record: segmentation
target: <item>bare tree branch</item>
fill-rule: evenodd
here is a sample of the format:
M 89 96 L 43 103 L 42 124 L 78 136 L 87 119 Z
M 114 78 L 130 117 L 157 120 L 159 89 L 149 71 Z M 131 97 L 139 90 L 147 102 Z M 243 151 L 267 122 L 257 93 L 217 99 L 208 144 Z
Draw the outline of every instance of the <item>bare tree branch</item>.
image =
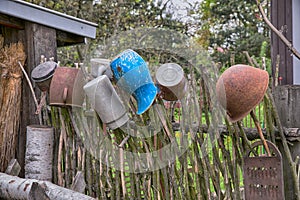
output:
M 294 48 L 292 43 L 275 27 L 270 21 L 266 15 L 263 9 L 262 4 L 258 1 L 260 0 L 256 0 L 257 4 L 257 5 L 262 16 L 265 22 L 270 28 L 282 41 L 296 57 L 300 60 L 300 53 Z

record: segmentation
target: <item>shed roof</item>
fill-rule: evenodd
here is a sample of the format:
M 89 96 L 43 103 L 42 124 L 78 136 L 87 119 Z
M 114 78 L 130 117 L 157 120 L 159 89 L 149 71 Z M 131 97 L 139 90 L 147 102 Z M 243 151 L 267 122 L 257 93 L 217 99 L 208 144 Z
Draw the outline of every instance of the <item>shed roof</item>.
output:
M 90 38 L 96 38 L 96 32 L 97 24 L 61 13 L 56 11 L 51 10 L 43 7 L 19 0 L 0 0 L 0 13 L 15 17 L 24 20 L 36 23 L 57 29 L 63 31 L 77 35 Z

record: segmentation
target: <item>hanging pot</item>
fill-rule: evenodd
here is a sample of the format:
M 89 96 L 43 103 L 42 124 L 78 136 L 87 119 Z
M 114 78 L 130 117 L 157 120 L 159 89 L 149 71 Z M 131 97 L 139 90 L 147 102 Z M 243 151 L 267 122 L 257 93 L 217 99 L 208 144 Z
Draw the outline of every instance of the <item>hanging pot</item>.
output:
M 84 90 L 83 92 L 84 79 L 82 71 L 80 69 L 69 67 L 58 67 L 56 69 L 51 82 L 50 89 L 50 96 L 49 100 L 51 106 L 75 106 L 79 107 L 82 106 L 84 98 Z
M 129 119 L 127 114 L 125 108 L 107 76 L 103 75 L 89 82 L 84 86 L 84 90 L 87 95 L 93 109 L 96 111 L 103 123 L 107 124 L 107 126 L 113 130 L 125 124 Z
M 137 54 L 134 50 L 129 49 L 124 51 L 120 54 L 114 59 L 112 61 L 110 65 L 115 79 L 116 79 L 118 86 L 134 97 L 137 102 L 137 114 L 141 114 L 148 110 L 152 104 L 156 97 L 157 93 L 157 89 L 152 80 L 147 64 L 139 54 Z
M 187 90 L 187 86 L 185 77 L 184 76 L 184 72 L 180 65 L 179 65 L 175 63 L 167 63 L 162 65 L 157 69 L 156 74 L 156 78 L 157 84 L 159 88 L 163 99 L 170 101 L 174 101 L 179 100 L 183 98 Z
M 267 89 L 268 88 L 269 76 L 267 72 L 263 70 L 246 65 L 238 64 L 240 65 L 235 65 L 227 69 L 223 73 L 219 78 L 216 85 L 216 91 L 217 97 L 220 103 L 224 109 L 226 109 L 229 119 L 232 123 L 240 120 L 248 114 L 262 100 Z
M 42 63 L 33 69 L 31 73 L 31 77 L 32 79 L 37 85 L 41 91 L 48 91 L 51 83 L 52 78 L 56 68 L 57 68 L 57 63 L 52 61 L 48 61 L 43 63 Z

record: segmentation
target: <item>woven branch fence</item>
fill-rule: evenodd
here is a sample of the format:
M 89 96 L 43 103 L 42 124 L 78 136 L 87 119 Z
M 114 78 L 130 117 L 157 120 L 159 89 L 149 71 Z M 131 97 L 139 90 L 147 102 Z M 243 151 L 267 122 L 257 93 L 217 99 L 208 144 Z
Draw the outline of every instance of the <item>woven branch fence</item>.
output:
M 231 124 L 225 118 L 221 108 L 212 104 L 213 95 L 211 91 L 214 85 L 206 84 L 206 78 L 195 79 L 196 75 L 191 69 L 189 79 L 189 91 L 185 98 L 179 103 L 164 103 L 159 97 L 147 113 L 140 116 L 134 114 L 136 109 L 134 101 L 130 100 L 127 106 L 131 120 L 128 126 L 124 129 L 109 130 L 90 108 L 87 102 L 83 108 L 67 108 L 51 107 L 51 112 L 43 110 L 43 123 L 55 127 L 54 162 L 53 183 L 70 189 L 78 171 L 84 172 L 86 184 L 85 194 L 100 199 L 232 199 L 243 199 L 243 179 L 242 175 L 243 157 L 251 144 L 246 135 L 244 127 L 255 127 L 248 115 L 243 122 Z M 263 101 L 255 110 L 260 122 L 266 129 L 266 139 L 275 142 L 274 125 L 281 125 L 269 90 Z M 217 128 L 220 123 L 227 127 L 228 134 L 224 134 Z M 158 151 L 167 146 L 175 147 L 166 153 Z M 281 140 L 286 143 L 282 128 L 279 128 Z M 206 126 L 205 132 L 201 127 Z

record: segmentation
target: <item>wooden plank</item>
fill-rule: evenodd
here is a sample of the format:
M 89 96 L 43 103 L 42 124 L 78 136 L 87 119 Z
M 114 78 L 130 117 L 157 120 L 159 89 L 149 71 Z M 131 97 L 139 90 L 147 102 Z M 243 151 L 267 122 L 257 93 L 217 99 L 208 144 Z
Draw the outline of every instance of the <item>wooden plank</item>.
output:
M 287 83 L 286 66 L 286 47 L 284 43 L 279 39 L 278 40 L 278 48 L 280 57 L 279 74 L 279 75 L 282 79 L 281 84 L 285 84 Z M 286 0 L 280 0 L 282 1 L 278 1 L 278 8 L 277 12 L 278 16 L 278 21 L 277 28 L 278 30 L 282 30 L 283 35 L 286 36 L 286 32 L 287 28 L 285 23 L 286 13 L 285 15 L 286 8 L 285 10 L 286 4 Z
M 300 106 L 299 102 L 300 96 L 300 85 L 286 85 L 284 86 L 279 86 L 275 88 L 273 92 L 274 98 L 280 119 L 283 126 L 289 128 L 293 127 L 296 128 L 300 128 Z M 289 164 L 288 160 L 284 153 L 282 153 L 283 159 L 284 178 L 285 178 L 284 184 L 285 190 L 285 199 L 296 199 L 295 194 L 294 194 L 292 173 Z M 291 146 L 289 146 L 293 161 L 296 157 L 300 155 L 300 142 L 297 140 L 293 141 L 290 141 Z M 284 152 L 281 140 L 277 144 L 281 152 Z M 293 135 L 297 136 L 299 132 L 297 131 Z
M 0 25 L 8 26 L 9 27 L 22 30 L 23 28 L 24 30 L 24 22 L 16 18 L 5 15 L 0 13 Z
M 21 167 L 16 159 L 12 159 L 9 164 L 5 172 L 7 174 L 14 176 L 18 176 L 20 172 L 21 168 Z
M 300 96 L 300 86 L 298 85 L 291 85 L 287 86 L 279 86 L 275 88 L 274 89 L 274 100 L 275 100 L 281 122 L 283 126 L 289 128 L 296 127 L 300 128 L 300 106 L 299 102 Z
M 76 35 L 74 34 L 61 31 L 57 30 L 57 45 L 58 47 L 71 45 L 83 43 L 85 42 L 85 38 L 81 36 Z
M 271 33 L 271 53 L 272 69 L 273 85 L 275 85 L 275 80 L 276 66 L 276 58 L 279 52 L 278 45 L 278 40 L 279 40 L 277 36 L 272 31 Z M 271 21 L 275 27 L 278 27 L 278 16 L 277 12 L 278 8 L 278 0 L 272 0 L 271 3 Z
M 273 80 L 275 84 L 275 79 L 276 63 L 277 55 L 280 55 L 279 76 L 283 77 L 282 78 L 281 85 L 293 84 L 293 62 L 292 58 L 291 53 L 286 46 L 280 39 L 277 35 L 271 32 L 271 45 L 272 67 L 272 74 L 274 78 Z M 292 41 L 292 0 L 271 0 L 271 21 L 275 27 L 279 30 L 283 30 L 283 34 L 288 40 Z
M 285 23 L 287 26 L 286 38 L 290 41 L 292 41 L 293 30 L 292 19 L 292 0 L 286 0 L 285 15 Z M 286 52 L 286 74 L 287 80 L 286 84 L 293 84 L 293 58 L 291 53 L 288 49 L 287 47 L 285 48 Z

